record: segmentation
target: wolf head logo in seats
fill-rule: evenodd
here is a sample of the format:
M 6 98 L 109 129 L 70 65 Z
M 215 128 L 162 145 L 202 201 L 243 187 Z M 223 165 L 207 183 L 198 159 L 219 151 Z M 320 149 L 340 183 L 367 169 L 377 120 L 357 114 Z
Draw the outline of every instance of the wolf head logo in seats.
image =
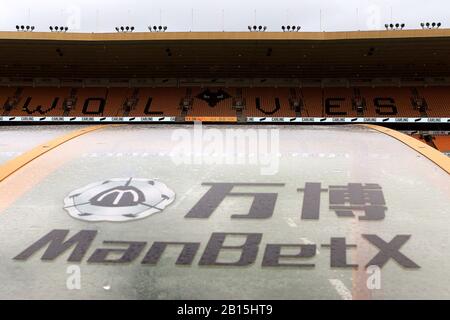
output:
M 175 200 L 175 193 L 162 182 L 148 179 L 128 178 L 117 178 L 90 184 L 82 188 L 72 191 L 64 200 L 64 207 L 72 217 L 86 221 L 109 221 L 120 222 L 141 219 L 162 211 Z
M 208 103 L 209 106 L 212 107 L 216 106 L 218 103 L 231 97 L 228 93 L 221 89 L 215 92 L 214 92 L 209 89 L 207 89 L 202 92 L 196 96 L 199 99 L 204 101 Z

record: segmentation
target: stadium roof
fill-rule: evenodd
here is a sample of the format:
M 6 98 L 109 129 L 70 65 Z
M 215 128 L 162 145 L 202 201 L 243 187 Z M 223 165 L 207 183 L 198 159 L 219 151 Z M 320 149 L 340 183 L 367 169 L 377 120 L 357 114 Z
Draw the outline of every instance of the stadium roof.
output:
M 40 77 L 71 78 L 261 78 L 387 78 L 450 77 L 450 29 L 411 30 L 348 32 L 170 32 L 100 33 L 0 32 L 0 76 L 14 78 Z

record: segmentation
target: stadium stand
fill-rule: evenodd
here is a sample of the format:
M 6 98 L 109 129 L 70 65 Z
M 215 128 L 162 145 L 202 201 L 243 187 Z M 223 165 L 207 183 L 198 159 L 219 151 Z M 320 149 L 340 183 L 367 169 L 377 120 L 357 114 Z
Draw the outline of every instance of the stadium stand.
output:
M 185 95 L 186 89 L 184 88 L 136 88 L 130 98 L 129 103 L 134 103 L 128 114 L 126 111 L 123 116 L 143 117 L 158 116 L 179 116 L 181 113 L 182 100 Z
M 353 110 L 352 105 L 352 89 L 346 88 L 325 88 L 323 91 L 323 101 L 324 111 L 323 116 L 329 115 L 341 117 L 352 117 L 357 116 L 356 110 Z
M 289 88 L 246 88 L 241 91 L 247 102 L 245 112 L 246 116 L 257 117 L 295 117 L 295 113 L 289 107 Z
M 7 87 L 0 87 L 0 94 L 2 106 L 2 109 L 1 114 L 3 115 L 7 115 L 15 108 L 18 103 L 18 96 L 16 95 L 15 88 Z
M 302 116 L 307 117 L 323 117 L 323 112 L 322 103 L 323 105 L 322 96 L 322 88 L 301 88 L 300 91 L 300 96 L 303 100 L 303 109 Z M 316 107 L 320 105 L 320 108 Z
M 77 90 L 77 102 L 73 111 L 69 112 L 71 116 L 79 115 L 82 116 L 104 116 L 105 114 L 106 101 L 108 100 L 108 96 L 109 90 L 105 88 L 81 88 Z M 106 113 L 113 113 L 113 110 Z
M 366 117 L 419 117 L 421 116 L 417 109 L 416 111 L 411 103 L 411 88 L 405 88 L 379 87 L 381 88 L 361 88 L 361 93 L 365 98 L 367 102 L 367 109 L 365 113 Z
M 239 116 L 258 117 L 432 117 L 448 117 L 450 113 L 450 91 L 447 87 L 405 88 L 388 87 L 332 88 L 278 88 L 272 87 L 216 88 L 187 87 L 177 88 L 129 88 L 117 87 L 111 88 L 91 87 L 87 88 L 15 87 L 0 87 L 0 100 L 3 115 L 16 116 L 80 116 L 115 117 L 131 116 L 135 117 L 158 116 L 182 116 L 223 117 Z
M 126 88 L 116 88 L 113 90 L 108 90 L 108 95 L 106 100 L 105 107 L 103 114 L 103 116 L 107 116 L 114 117 L 123 116 L 124 112 L 125 112 L 124 107 L 125 102 L 132 93 L 132 89 Z
M 450 98 L 450 92 L 449 88 L 445 87 L 427 87 L 418 89 L 418 92 L 422 95 L 428 106 L 427 112 L 430 117 L 440 117 L 443 115 L 450 115 L 450 104 L 449 106 Z
M 236 94 L 236 89 L 229 90 L 224 88 L 195 88 L 191 89 L 187 89 L 186 99 L 192 99 L 192 108 L 187 113 L 188 116 L 208 116 L 212 117 L 219 116 L 236 116 L 236 112 L 233 108 L 233 98 Z
M 35 115 L 38 116 L 62 116 L 62 111 L 63 100 L 68 94 L 69 88 L 49 88 L 51 87 L 35 88 L 25 87 L 22 91 L 18 112 L 20 112 L 20 115 L 29 116 Z
M 446 135 L 437 135 L 433 137 L 433 142 L 437 149 L 441 151 L 446 153 L 450 153 L 450 136 Z
M 411 136 L 419 140 L 440 151 L 444 153 L 450 153 L 450 135 L 447 134 L 428 132 L 424 133 L 416 134 L 411 134 Z

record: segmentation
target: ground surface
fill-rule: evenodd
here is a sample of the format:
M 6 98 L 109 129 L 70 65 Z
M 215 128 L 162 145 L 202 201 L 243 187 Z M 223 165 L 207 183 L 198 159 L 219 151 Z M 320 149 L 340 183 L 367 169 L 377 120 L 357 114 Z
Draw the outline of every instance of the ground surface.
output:
M 243 126 L 230 129 L 223 126 L 205 126 L 200 130 L 190 126 L 112 126 L 83 135 L 44 154 L 0 183 L 0 298 L 59 298 L 205 299 L 344 299 L 450 298 L 450 176 L 433 163 L 397 140 L 372 130 L 357 126 L 323 127 Z M 110 181 L 115 178 L 158 181 L 174 192 L 174 200 L 161 211 L 144 218 L 118 222 L 96 222 L 71 215 L 64 200 L 74 191 L 94 183 Z M 262 233 L 256 257 L 246 266 L 216 265 L 198 265 L 202 259 L 211 261 L 212 251 L 204 252 L 212 233 Z M 45 247 L 23 261 L 13 258 L 54 229 L 70 230 L 68 238 L 82 230 L 97 230 L 97 234 L 81 262 L 68 262 L 71 249 L 49 261 L 41 261 Z M 385 216 L 375 220 L 363 220 L 364 211 L 354 209 L 355 217 L 339 217 L 330 206 L 330 195 L 334 185 L 347 187 L 349 183 L 368 185 L 383 193 L 385 205 L 363 193 L 365 209 L 373 202 L 386 207 Z M 76 129 L 72 126 L 42 127 L 0 127 L 0 165 L 39 144 Z M 316 252 L 309 258 L 282 258 L 282 263 L 308 263 L 314 266 L 262 266 L 267 244 L 317 244 Z M 365 238 L 366 234 L 375 235 L 387 243 L 397 236 L 411 236 L 397 251 L 388 246 L 380 254 L 395 256 L 401 263 L 391 258 L 380 268 L 380 289 L 368 289 L 367 282 L 374 279 L 364 268 L 380 249 Z M 201 243 L 190 265 L 174 265 L 181 247 L 169 246 L 156 265 L 144 265 L 140 262 L 155 241 Z M 93 252 L 100 248 L 126 248 L 126 244 L 102 243 L 108 241 L 146 241 L 145 246 L 133 261 L 123 263 L 87 262 Z M 230 191 L 247 195 L 227 195 L 208 218 L 188 214 L 212 186 L 203 183 L 241 183 Z M 259 218 L 235 217 L 248 214 L 253 198 L 249 193 L 266 193 L 261 197 L 267 200 L 273 192 L 277 195 L 273 213 Z M 338 252 L 322 245 L 329 244 L 332 238 L 345 238 L 347 244 L 356 244 L 357 248 L 347 248 L 347 264 L 358 264 L 359 268 L 341 267 L 345 262 Z M 224 264 L 239 261 L 241 250 L 223 249 L 216 259 Z M 304 195 L 305 183 L 320 183 L 323 190 L 318 196 Z M 81 290 L 70 290 L 71 271 L 80 270 Z M 305 219 L 315 211 L 313 206 L 301 210 L 307 201 L 320 205 L 319 219 Z M 246 236 L 226 237 L 225 245 L 243 245 Z M 233 145 L 232 137 L 249 137 L 251 144 Z M 255 212 L 267 212 L 271 201 L 263 201 Z M 285 255 L 299 254 L 299 247 L 281 249 Z M 353 205 L 359 194 L 352 194 L 344 205 Z M 206 199 L 203 212 L 214 206 L 212 198 Z M 404 257 L 421 267 L 412 268 Z M 113 253 L 107 256 L 112 260 L 121 256 Z M 160 195 L 151 188 L 152 197 Z M 330 260 L 341 266 L 330 266 Z

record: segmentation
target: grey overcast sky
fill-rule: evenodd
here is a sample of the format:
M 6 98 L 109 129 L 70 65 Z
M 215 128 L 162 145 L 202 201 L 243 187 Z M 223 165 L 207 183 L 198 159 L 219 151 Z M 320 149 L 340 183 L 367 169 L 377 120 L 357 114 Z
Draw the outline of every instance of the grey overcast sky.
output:
M 421 22 L 442 22 L 444 27 L 450 27 L 450 0 L 444 0 L 327 0 L 234 0 L 218 1 L 194 0 L 190 1 L 174 0 L 80 0 L 65 1 L 45 0 L 0 0 L 0 30 L 15 30 L 16 24 L 35 25 L 37 30 L 46 31 L 50 25 L 68 25 L 72 31 L 85 32 L 112 32 L 115 26 L 126 25 L 135 26 L 137 31 L 147 31 L 147 25 L 167 25 L 170 31 L 246 31 L 249 24 L 266 25 L 269 31 L 280 31 L 280 26 L 285 24 L 302 26 L 302 30 L 314 31 L 365 30 L 383 29 L 385 23 L 395 22 L 406 23 L 407 28 L 418 28 Z

